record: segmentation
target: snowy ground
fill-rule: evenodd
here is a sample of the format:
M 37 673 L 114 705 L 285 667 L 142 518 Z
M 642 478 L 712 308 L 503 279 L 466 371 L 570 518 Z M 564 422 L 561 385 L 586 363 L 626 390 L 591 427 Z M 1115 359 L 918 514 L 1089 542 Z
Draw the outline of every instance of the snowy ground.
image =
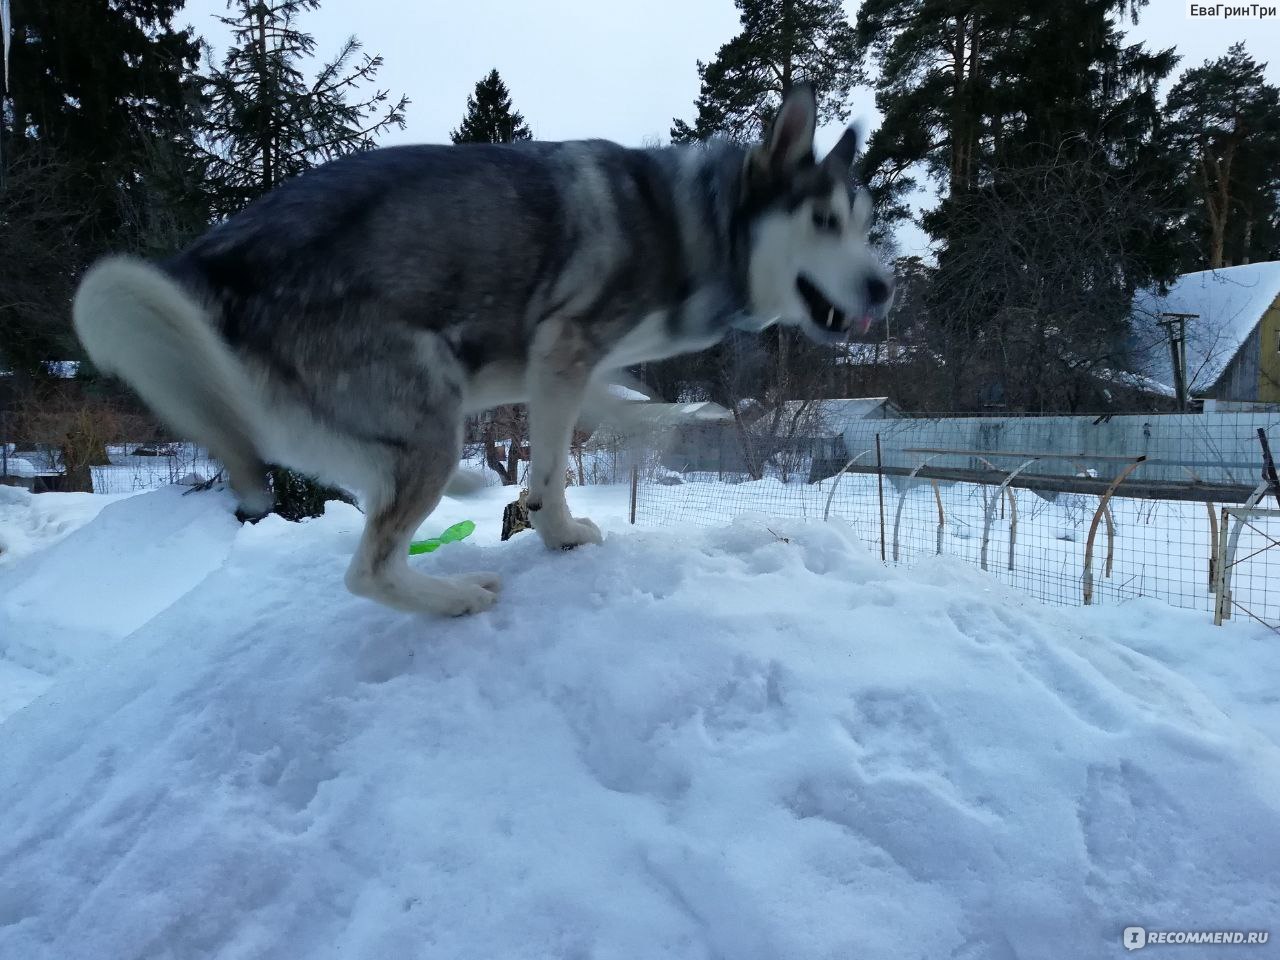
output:
M 950 557 L 887 568 L 843 525 L 749 517 L 713 529 L 628 527 L 624 487 L 571 489 L 571 503 L 606 529 L 605 545 L 552 555 L 529 532 L 500 544 L 501 488 L 444 503 L 422 533 L 474 518 L 473 538 L 412 561 L 424 568 L 500 570 L 507 578 L 502 603 L 485 615 L 453 621 L 412 618 L 346 595 L 340 580 L 362 518 L 342 504 L 314 523 L 237 525 L 225 496 L 166 489 L 121 499 L 0 496 L 0 699 L 9 715 L 0 725 L 0 957 L 27 960 L 159 958 L 957 958 L 1120 958 L 1123 927 L 1273 930 L 1273 942 L 1232 955 L 1280 956 L 1280 672 L 1273 633 L 1242 622 L 1215 629 L 1204 615 L 1147 600 L 1082 610 L 1043 607 Z M 1190 958 L 1192 947 L 1150 947 Z

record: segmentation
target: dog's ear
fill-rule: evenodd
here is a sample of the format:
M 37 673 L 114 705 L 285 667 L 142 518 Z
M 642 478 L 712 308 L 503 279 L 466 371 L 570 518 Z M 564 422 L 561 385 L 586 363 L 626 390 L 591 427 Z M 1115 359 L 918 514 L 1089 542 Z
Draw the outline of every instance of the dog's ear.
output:
M 773 176 L 785 175 L 813 161 L 813 140 L 816 123 L 816 98 L 812 87 L 806 82 L 792 87 L 785 97 L 779 111 L 765 137 L 764 143 L 754 148 L 751 154 L 751 161 L 757 172 Z
M 842 176 L 846 174 L 852 166 L 858 151 L 860 136 L 856 127 L 850 126 L 844 133 L 840 139 L 822 161 L 823 165 L 829 167 Z

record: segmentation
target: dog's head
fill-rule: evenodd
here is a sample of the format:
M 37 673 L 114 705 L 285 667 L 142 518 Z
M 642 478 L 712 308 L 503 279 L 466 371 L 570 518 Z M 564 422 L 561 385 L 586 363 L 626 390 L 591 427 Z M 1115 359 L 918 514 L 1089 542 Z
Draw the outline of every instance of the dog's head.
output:
M 797 86 L 787 96 L 764 142 L 749 150 L 743 173 L 741 203 L 748 236 L 748 300 L 756 328 L 777 321 L 798 326 L 817 342 L 884 340 L 885 318 L 893 293 L 892 277 L 871 250 L 867 237 L 872 210 L 869 194 L 853 184 L 850 171 L 857 148 L 857 135 L 850 129 L 824 159 L 816 161 L 813 148 L 817 106 L 811 87 Z

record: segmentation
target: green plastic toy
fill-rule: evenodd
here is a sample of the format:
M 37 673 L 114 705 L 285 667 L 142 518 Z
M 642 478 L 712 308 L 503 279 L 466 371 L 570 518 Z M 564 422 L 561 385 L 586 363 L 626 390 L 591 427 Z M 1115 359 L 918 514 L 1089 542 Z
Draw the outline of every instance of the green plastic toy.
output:
M 463 540 L 473 532 L 475 528 L 474 521 L 465 520 L 451 526 L 436 538 L 414 541 L 409 546 L 409 555 L 417 555 L 431 552 L 446 544 Z

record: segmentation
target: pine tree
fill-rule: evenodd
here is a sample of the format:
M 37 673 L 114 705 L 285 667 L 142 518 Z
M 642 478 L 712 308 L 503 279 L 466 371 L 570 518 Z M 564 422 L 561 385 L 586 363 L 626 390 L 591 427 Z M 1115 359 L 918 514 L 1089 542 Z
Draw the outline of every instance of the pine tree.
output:
M 693 142 L 719 134 L 744 142 L 759 141 L 787 91 L 800 80 L 810 83 L 818 96 L 818 122 L 845 121 L 848 116 L 847 100 L 850 87 L 858 75 L 853 30 L 839 0 L 734 0 L 740 11 L 741 32 L 722 47 L 710 63 L 697 62 L 702 91 L 695 103 L 697 114 L 692 124 L 676 118 L 670 132 L 672 142 Z
M 474 94 L 468 97 L 466 113 L 458 129 L 450 132 L 451 139 L 455 144 L 470 143 L 506 143 L 531 140 L 533 136 L 521 113 L 513 110 L 511 96 L 497 70 L 493 68 L 487 76 L 476 84 Z
M 0 284 L 6 292 L 0 311 L 0 367 L 37 372 L 44 360 L 64 358 L 77 352 L 65 315 L 75 280 L 90 261 L 106 252 L 147 248 L 152 210 L 175 209 L 179 200 L 155 170 L 153 146 L 178 139 L 187 120 L 200 46 L 192 33 L 173 29 L 173 20 L 182 0 L 149 0 L 145 2 L 14 0 L 11 8 L 13 37 L 0 117 Z
M 350 152 L 371 148 L 379 135 L 393 126 L 403 128 L 407 97 L 392 101 L 387 90 L 378 90 L 361 99 L 349 99 L 360 86 L 376 77 L 383 58 L 362 53 L 359 39 L 350 36 L 334 58 L 323 65 L 311 80 L 303 72 L 304 63 L 315 55 L 315 39 L 297 27 L 299 15 L 320 7 L 320 0 L 230 0 L 236 15 L 219 18 L 232 29 L 234 40 L 219 68 L 211 68 L 204 91 L 208 101 L 204 130 L 210 184 L 215 214 L 228 215 L 287 179 L 315 165 Z
M 318 9 L 320 0 L 229 0 L 236 14 L 221 19 L 233 29 L 234 40 L 220 68 L 212 69 L 206 83 L 207 111 L 203 130 L 211 208 L 215 215 L 230 215 L 293 175 L 338 156 L 372 147 L 378 135 L 392 126 L 404 127 L 405 96 L 393 101 L 385 89 L 359 99 L 348 99 L 361 84 L 374 78 L 383 60 L 363 53 L 354 35 L 309 81 L 304 72 L 305 62 L 314 56 L 315 40 L 296 25 L 300 14 Z M 270 471 L 277 513 L 292 520 L 322 514 L 325 500 L 341 497 L 281 467 Z
M 878 69 L 876 102 L 884 121 L 869 143 L 864 166 L 887 186 L 908 190 L 915 186 L 909 171 L 922 161 L 933 178 L 946 180 L 948 194 L 961 192 L 974 178 L 982 113 L 989 111 L 991 62 L 1004 37 L 1010 36 L 1017 18 L 1004 3 L 970 0 L 865 0 L 858 10 L 854 45 L 864 68 L 873 62 Z
M 1171 276 L 1176 266 L 1167 210 L 1170 168 L 1159 147 L 1160 114 L 1157 87 L 1177 62 L 1172 50 L 1153 50 L 1127 42 L 1120 25 L 1126 15 L 1134 19 L 1146 0 L 1069 0 L 1033 9 L 1016 0 L 865 0 L 857 18 L 857 44 L 864 67 L 877 66 L 877 105 L 885 121 L 869 142 L 863 169 L 877 198 L 880 216 L 907 213 L 901 198 L 921 172 L 939 186 L 942 201 L 921 220 L 938 244 L 937 276 L 927 298 L 934 352 L 943 356 L 955 403 L 979 396 L 969 371 L 978 371 L 1014 405 L 1047 410 L 1064 397 L 1081 398 L 1094 361 L 1123 338 L 1133 288 Z M 1078 260 L 1082 248 L 1109 267 L 1101 273 Z M 1030 187 L 1038 176 L 1046 184 L 1044 197 Z M 1079 265 L 1063 272 L 1057 264 Z
M 1186 269 L 1214 268 L 1272 257 L 1277 251 L 1277 215 L 1280 204 L 1280 90 L 1265 81 L 1265 64 L 1256 63 L 1241 43 L 1233 45 L 1225 56 L 1184 72 L 1166 100 L 1167 122 L 1164 139 L 1167 153 L 1178 162 L 1180 182 L 1185 186 L 1191 239 L 1185 259 Z
M 865 169 L 880 186 L 896 187 L 921 167 L 943 187 L 944 197 L 956 196 L 987 181 L 990 168 L 1039 163 L 1067 148 L 1077 156 L 1097 156 L 1097 145 L 1122 166 L 1138 159 L 1132 152 L 1150 144 L 1160 113 L 1155 89 L 1177 62 L 1172 50 L 1148 51 L 1140 44 L 1127 45 L 1116 23 L 1127 13 L 1134 18 L 1148 0 L 1069 0 L 1033 10 L 1017 0 L 866 0 L 858 11 L 856 40 L 863 67 L 878 67 L 876 103 L 885 120 L 868 144 Z

